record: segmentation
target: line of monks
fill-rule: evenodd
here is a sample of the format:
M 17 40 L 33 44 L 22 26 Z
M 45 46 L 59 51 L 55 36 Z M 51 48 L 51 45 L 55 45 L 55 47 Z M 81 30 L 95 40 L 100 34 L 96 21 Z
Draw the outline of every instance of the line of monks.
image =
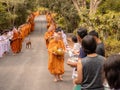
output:
M 27 36 L 32 32 L 34 31 L 34 21 L 35 17 L 39 16 L 40 15 L 38 11 L 36 12 L 34 12 L 29 15 L 27 19 L 27 22 L 24 24 L 18 27 L 18 30 L 16 27 L 12 28 L 9 30 L 4 31 L 0 37 L 0 57 L 2 57 L 3 56 L 5 52 L 9 52 L 10 48 L 11 48 L 11 49 L 13 53 L 13 55 L 17 54 L 17 53 L 21 52 L 22 46 L 22 44 L 26 36 Z M 6 41 L 6 43 L 2 43 L 5 42 Z M 7 50 L 8 48 L 9 50 Z M 10 45 L 7 45 L 8 44 Z
M 56 82 L 60 80 L 64 80 L 62 78 L 62 74 L 64 74 L 64 59 L 65 45 L 63 41 L 61 30 L 63 30 L 55 25 L 57 24 L 55 23 L 53 18 L 51 14 L 49 13 L 46 14 L 47 24 L 47 31 L 44 36 L 46 43 L 46 49 L 47 47 L 49 57 L 48 58 L 48 69 L 53 76 L 54 74 L 54 81 Z

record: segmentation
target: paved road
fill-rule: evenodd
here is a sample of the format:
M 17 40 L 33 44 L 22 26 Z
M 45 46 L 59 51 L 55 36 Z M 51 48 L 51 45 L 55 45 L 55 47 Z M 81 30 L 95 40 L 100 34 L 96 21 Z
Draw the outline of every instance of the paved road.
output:
M 46 25 L 45 16 L 39 16 L 39 17 L 35 19 L 36 26 L 35 27 L 35 31 L 30 35 L 32 42 L 32 49 L 25 49 L 25 45 L 23 43 L 23 48 L 21 53 L 15 56 L 14 56 L 10 54 L 6 56 L 2 59 L 0 59 L 0 90 L 72 90 L 73 84 L 72 86 L 71 71 L 72 71 L 70 67 L 65 64 L 65 74 L 63 75 L 64 81 L 62 82 L 56 82 L 58 83 L 53 82 L 53 77 L 49 72 L 47 68 L 48 56 L 47 51 L 45 47 L 45 43 L 42 34 L 45 32 L 46 28 L 45 30 Z

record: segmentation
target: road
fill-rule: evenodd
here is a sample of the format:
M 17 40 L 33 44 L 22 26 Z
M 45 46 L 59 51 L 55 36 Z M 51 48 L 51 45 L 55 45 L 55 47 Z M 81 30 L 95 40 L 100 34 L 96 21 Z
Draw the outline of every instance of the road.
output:
M 23 47 L 22 52 L 18 54 L 15 56 L 14 57 L 11 53 L 7 55 L 1 59 L 0 60 L 0 90 L 72 90 L 73 85 L 72 82 L 71 76 L 72 72 L 72 68 L 66 65 L 66 59 L 65 62 L 65 73 L 63 76 L 64 81 L 59 82 L 55 83 L 53 80 L 53 77 L 49 72 L 47 68 L 48 60 L 48 55 L 44 40 L 43 35 L 46 30 L 46 17 L 41 15 L 35 19 L 35 31 L 30 34 L 30 36 L 32 43 L 32 47 L 31 49 L 27 49 L 26 50 L 25 45 L 23 42 Z

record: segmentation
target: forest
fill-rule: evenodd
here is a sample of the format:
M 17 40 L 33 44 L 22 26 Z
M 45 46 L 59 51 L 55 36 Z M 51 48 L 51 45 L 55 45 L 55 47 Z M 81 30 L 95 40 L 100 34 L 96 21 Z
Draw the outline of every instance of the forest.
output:
M 25 23 L 29 14 L 35 11 L 39 11 L 41 15 L 42 14 L 45 14 L 45 12 L 49 12 L 53 13 L 55 17 L 54 17 L 57 24 L 57 26 L 61 26 L 67 33 L 71 33 L 75 34 L 77 29 L 80 27 L 85 27 L 89 30 L 87 31 L 94 30 L 95 30 L 100 33 L 99 34 L 100 38 L 104 41 L 106 49 L 106 56 L 108 56 L 113 53 L 119 53 L 120 51 L 120 0 L 0 0 L 0 31 L 7 29 L 8 29 L 13 26 L 17 26 L 17 27 L 22 24 Z

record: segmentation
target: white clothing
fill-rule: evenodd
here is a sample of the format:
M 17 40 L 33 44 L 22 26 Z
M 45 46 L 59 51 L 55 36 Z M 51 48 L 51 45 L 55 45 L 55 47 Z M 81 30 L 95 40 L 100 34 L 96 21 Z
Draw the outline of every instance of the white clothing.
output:
M 66 47 L 68 45 L 67 38 L 66 34 L 62 31 L 61 30 L 62 34 L 62 38 L 65 45 Z
M 1 35 L 0 38 L 0 57 L 2 57 L 4 52 L 4 45 L 3 40 Z
M 4 46 L 4 52 L 9 52 L 10 48 L 10 43 L 9 39 L 7 35 L 2 35 L 2 38 Z
M 8 39 L 12 39 L 13 35 L 13 32 L 11 31 L 9 31 L 7 35 L 8 37 Z
M 72 79 L 75 79 L 78 75 L 75 67 L 73 68 Z
M 79 51 L 81 46 L 79 43 L 74 43 L 73 50 Z

